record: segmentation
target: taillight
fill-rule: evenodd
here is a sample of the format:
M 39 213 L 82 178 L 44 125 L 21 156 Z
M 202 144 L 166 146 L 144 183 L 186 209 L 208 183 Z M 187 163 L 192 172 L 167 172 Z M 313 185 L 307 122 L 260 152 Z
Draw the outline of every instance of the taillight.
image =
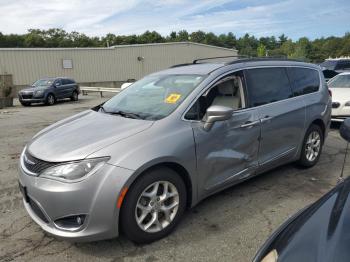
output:
M 329 88 L 328 91 L 331 98 L 332 96 L 332 92 Z

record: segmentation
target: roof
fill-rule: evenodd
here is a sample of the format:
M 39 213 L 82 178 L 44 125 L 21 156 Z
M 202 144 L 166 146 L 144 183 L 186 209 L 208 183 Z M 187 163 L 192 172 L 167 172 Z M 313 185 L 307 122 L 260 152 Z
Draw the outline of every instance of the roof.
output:
M 111 51 L 115 49 L 122 48 L 133 48 L 149 46 L 154 46 L 175 45 L 192 45 L 208 47 L 218 49 L 230 51 L 237 51 L 236 49 L 232 49 L 221 47 L 192 42 L 168 42 L 164 43 L 159 43 L 139 44 L 117 45 L 109 47 L 84 47 L 56 48 L 0 48 L 0 51 L 50 51 L 54 50 L 55 51 L 76 50 L 107 50 Z

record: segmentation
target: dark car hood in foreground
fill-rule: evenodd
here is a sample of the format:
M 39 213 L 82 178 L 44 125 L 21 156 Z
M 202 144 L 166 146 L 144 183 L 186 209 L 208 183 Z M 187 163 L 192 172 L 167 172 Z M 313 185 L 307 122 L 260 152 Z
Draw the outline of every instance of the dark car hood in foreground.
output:
M 71 117 L 58 122 L 46 128 L 37 134 L 27 146 L 27 150 L 35 157 L 50 162 L 58 162 L 76 160 L 82 159 L 95 152 L 111 144 L 141 132 L 151 126 L 153 122 L 149 121 L 135 119 L 125 118 L 116 115 L 112 115 L 96 112 L 92 110 L 88 110 Z
M 281 228 L 276 231 L 264 245 L 253 261 L 259 261 L 272 250 L 276 249 L 278 253 L 278 262 L 297 262 L 301 261 L 314 262 L 341 262 L 350 261 L 350 201 L 349 197 L 350 187 L 350 177 L 345 180 L 319 200 L 283 224 Z

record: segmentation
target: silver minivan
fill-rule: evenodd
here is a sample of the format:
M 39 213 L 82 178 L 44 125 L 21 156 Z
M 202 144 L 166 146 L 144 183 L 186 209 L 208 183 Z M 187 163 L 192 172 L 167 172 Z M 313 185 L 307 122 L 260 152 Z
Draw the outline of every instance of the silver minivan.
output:
M 311 167 L 317 163 L 330 125 L 331 99 L 320 67 L 312 64 L 288 60 L 270 59 L 241 59 L 224 63 L 205 63 L 196 61 L 192 64 L 178 66 L 146 76 L 101 105 L 58 122 L 39 132 L 25 147 L 20 157 L 19 182 L 24 198 L 24 206 L 33 220 L 49 233 L 61 238 L 88 241 L 116 237 L 121 231 L 134 242 L 145 243 L 159 239 L 170 233 L 179 222 L 185 210 L 212 194 L 276 167 L 293 161 L 304 167 Z

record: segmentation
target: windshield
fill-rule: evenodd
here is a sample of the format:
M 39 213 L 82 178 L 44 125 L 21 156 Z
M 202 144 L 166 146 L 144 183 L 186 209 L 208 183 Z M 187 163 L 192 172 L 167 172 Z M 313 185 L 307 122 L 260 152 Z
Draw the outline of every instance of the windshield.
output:
M 106 113 L 116 113 L 125 116 L 136 115 L 138 118 L 150 120 L 158 120 L 167 116 L 174 111 L 204 78 L 204 76 L 198 75 L 156 75 L 146 77 L 136 82 L 108 101 L 104 104 L 102 110 Z
M 320 66 L 325 68 L 329 70 L 335 70 L 335 69 L 337 62 L 335 61 L 328 60 L 330 61 L 326 61 L 320 64 Z
M 42 79 L 38 80 L 31 85 L 35 87 L 44 86 L 48 86 L 52 84 L 54 80 L 52 79 Z
M 331 88 L 350 88 L 350 74 L 346 74 L 348 75 L 338 75 L 328 82 L 328 86 Z

